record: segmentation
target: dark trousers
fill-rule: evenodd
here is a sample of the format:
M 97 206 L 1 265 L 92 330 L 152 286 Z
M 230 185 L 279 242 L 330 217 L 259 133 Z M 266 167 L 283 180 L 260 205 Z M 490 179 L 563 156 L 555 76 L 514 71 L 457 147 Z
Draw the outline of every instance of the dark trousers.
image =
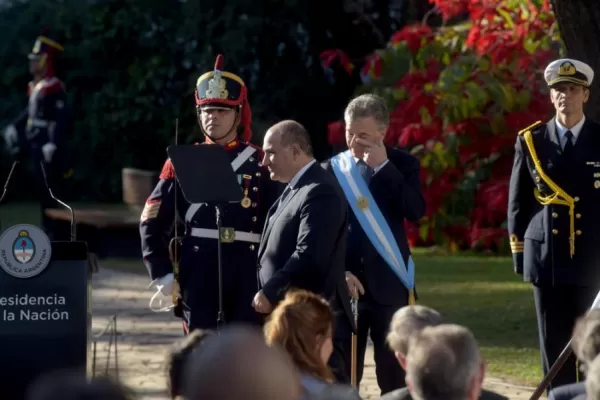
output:
M 217 241 L 212 239 L 198 241 L 191 239 L 185 238 L 182 253 L 179 277 L 183 295 L 182 311 L 184 320 L 190 332 L 195 329 L 215 329 L 219 327 L 217 321 L 219 310 L 219 289 L 218 272 Z M 255 264 L 248 262 L 256 257 L 255 253 L 246 242 L 223 243 L 222 282 L 222 325 L 229 324 L 245 324 L 260 326 L 263 318 L 261 314 L 257 313 L 252 306 L 252 301 L 258 289 Z M 196 252 L 194 248 L 204 246 L 205 253 Z
M 385 306 L 377 303 L 367 294 L 359 300 L 358 309 L 357 371 L 357 382 L 359 386 L 363 376 L 364 360 L 369 332 L 374 348 L 374 356 L 376 367 L 376 379 L 382 395 L 400 388 L 405 387 L 405 374 L 393 352 L 386 343 L 386 338 L 392 317 L 399 307 L 395 306 Z M 351 328 L 348 323 L 341 320 L 336 328 L 341 331 L 336 333 L 334 340 L 334 349 L 329 364 L 337 380 L 341 383 L 351 384 Z
M 575 322 L 577 318 L 584 315 L 591 306 L 599 288 L 595 288 L 566 285 L 558 286 L 534 286 L 533 289 L 539 336 L 541 359 L 544 377 L 571 339 Z M 564 385 L 577 382 L 578 378 L 582 378 L 577 369 L 577 361 L 575 355 L 571 355 L 551 382 L 548 390 Z

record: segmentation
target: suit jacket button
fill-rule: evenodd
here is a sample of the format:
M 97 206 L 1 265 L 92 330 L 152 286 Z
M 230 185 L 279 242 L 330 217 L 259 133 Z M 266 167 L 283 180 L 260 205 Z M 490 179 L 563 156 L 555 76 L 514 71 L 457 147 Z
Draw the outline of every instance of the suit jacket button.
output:
M 582 233 L 582 231 L 581 230 L 577 230 L 575 233 L 577 234 L 575 235 L 581 235 Z
M 252 252 L 255 248 L 255 246 L 254 245 L 250 245 L 249 247 Z
M 558 230 L 557 229 L 553 229 L 552 232 L 554 235 L 558 234 Z
M 579 213 L 577 213 L 576 216 L 576 218 L 579 218 L 577 219 L 581 218 L 581 214 Z
M 552 217 L 555 218 L 559 217 L 558 216 L 558 213 L 554 212 L 553 214 L 552 212 Z
M 577 202 L 581 199 L 580 198 L 576 196 L 575 198 L 574 196 L 574 201 Z

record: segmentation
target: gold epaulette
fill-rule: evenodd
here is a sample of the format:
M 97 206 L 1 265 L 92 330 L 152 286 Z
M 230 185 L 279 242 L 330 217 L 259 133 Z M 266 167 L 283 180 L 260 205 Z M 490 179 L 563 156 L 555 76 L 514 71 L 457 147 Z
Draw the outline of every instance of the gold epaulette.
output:
M 538 121 L 533 124 L 518 132 L 518 135 L 523 135 L 525 132 L 530 131 L 538 126 L 542 124 L 542 121 Z
M 514 254 L 519 253 L 523 253 L 524 249 L 524 242 L 519 240 L 516 234 L 511 234 L 509 238 L 510 245 L 511 249 L 511 252 Z

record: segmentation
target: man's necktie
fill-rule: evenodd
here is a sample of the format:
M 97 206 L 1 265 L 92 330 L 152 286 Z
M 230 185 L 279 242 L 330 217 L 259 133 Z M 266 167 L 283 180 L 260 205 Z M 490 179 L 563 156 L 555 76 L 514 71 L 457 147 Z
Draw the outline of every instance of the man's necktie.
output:
M 367 184 L 368 185 L 373 175 L 373 169 L 362 160 L 359 160 L 357 164 L 361 175 Z
M 276 207 L 273 208 L 273 212 L 271 215 L 271 217 L 276 213 L 278 209 L 285 200 L 291 191 L 291 188 L 288 184 L 282 193 L 278 201 L 277 202 Z
M 566 140 L 567 138 L 566 143 L 563 150 L 563 155 L 566 157 L 571 157 L 574 149 L 573 148 L 573 135 L 571 131 L 570 130 L 565 133 Z

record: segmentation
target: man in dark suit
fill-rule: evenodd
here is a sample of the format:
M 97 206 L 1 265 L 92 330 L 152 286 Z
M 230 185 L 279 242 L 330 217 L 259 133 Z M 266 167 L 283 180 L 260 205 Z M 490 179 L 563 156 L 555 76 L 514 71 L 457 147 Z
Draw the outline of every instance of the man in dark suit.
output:
M 258 252 L 258 270 L 260 290 L 255 296 L 253 304 L 258 313 L 269 314 L 290 288 L 305 289 L 321 295 L 329 301 L 336 312 L 343 309 L 350 318 L 349 294 L 344 281 L 344 262 L 348 212 L 341 190 L 332 177 L 320 167 L 314 158 L 309 136 L 304 127 L 295 121 L 282 121 L 268 130 L 264 139 L 264 152 L 263 165 L 269 170 L 271 179 L 287 184 L 281 196 L 269 210 Z
M 405 220 L 418 221 L 425 213 L 425 201 L 420 188 L 420 162 L 404 150 L 388 148 L 382 144 L 389 124 L 389 114 L 385 100 L 376 95 L 366 94 L 353 99 L 345 109 L 346 139 L 349 151 L 367 185 L 366 190 L 370 192 L 391 232 L 390 240 L 396 243 L 406 266 L 409 261 L 410 251 L 404 227 Z M 361 381 L 368 333 L 373 341 L 377 380 L 382 395 L 386 393 L 405 386 L 404 373 L 393 354 L 386 344 L 386 337 L 394 311 L 409 303 L 409 291 L 374 246 L 353 210 L 349 214 L 349 230 L 346 260 L 346 281 L 352 297 L 361 296 L 358 304 L 357 383 Z M 343 382 L 349 382 L 351 362 L 351 342 L 349 331 L 344 340 L 335 343 L 334 355 L 330 362 L 338 379 Z M 328 160 L 323 167 L 334 173 L 332 160 Z M 338 324 L 340 330 L 349 326 L 342 321 Z
M 519 132 L 516 142 L 513 168 L 510 182 L 508 212 L 508 230 L 515 272 L 532 284 L 537 318 L 543 371 L 546 375 L 570 339 L 575 319 L 587 311 L 600 287 L 600 192 L 600 124 L 585 117 L 583 108 L 589 97 L 589 90 L 594 74 L 589 66 L 577 60 L 561 59 L 549 64 L 545 71 L 545 79 L 550 89 L 550 98 L 556 110 L 555 117 L 545 124 L 539 122 Z M 571 356 L 553 379 L 549 388 L 576 382 L 578 377 L 575 357 Z

